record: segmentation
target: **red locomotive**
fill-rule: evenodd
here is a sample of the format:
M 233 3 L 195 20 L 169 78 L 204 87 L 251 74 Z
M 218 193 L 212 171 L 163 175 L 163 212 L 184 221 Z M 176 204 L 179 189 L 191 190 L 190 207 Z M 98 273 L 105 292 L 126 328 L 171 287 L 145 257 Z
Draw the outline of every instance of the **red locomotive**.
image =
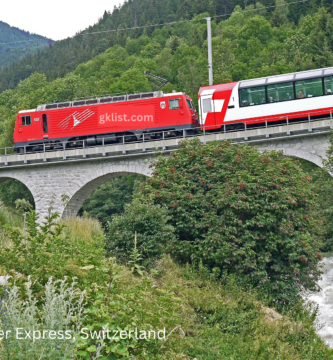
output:
M 199 126 L 198 117 L 191 98 L 182 93 L 165 94 L 159 91 L 155 92 L 99 98 L 86 100 L 40 105 L 36 109 L 20 111 L 17 117 L 14 132 L 14 139 L 15 147 L 18 152 L 23 152 L 25 146 L 27 151 L 38 151 L 43 150 L 44 146 L 48 149 L 79 146 L 84 141 L 89 147 L 97 144 L 119 142 L 125 137 L 126 141 L 138 140 L 144 136 L 146 140 L 162 136 L 160 130 L 166 130 L 169 136 L 175 136 L 181 133 L 184 129 L 188 130 Z
M 310 113 L 312 118 L 330 115 L 333 105 L 333 91 L 333 67 L 313 70 L 254 79 L 217 85 L 202 87 L 199 92 L 199 110 L 201 127 L 209 130 L 218 129 L 225 125 L 230 129 L 244 128 L 244 123 L 252 125 L 264 122 L 283 121 L 287 119 L 294 120 L 307 119 Z

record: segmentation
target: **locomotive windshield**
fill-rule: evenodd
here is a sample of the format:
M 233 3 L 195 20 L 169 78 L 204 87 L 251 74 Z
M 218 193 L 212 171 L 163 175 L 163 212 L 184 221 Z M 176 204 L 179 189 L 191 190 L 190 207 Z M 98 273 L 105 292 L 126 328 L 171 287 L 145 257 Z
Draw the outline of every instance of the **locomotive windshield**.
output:
M 31 116 L 22 116 L 21 121 L 21 125 L 24 126 L 30 126 L 31 124 Z
M 170 100 L 169 101 L 169 109 L 171 110 L 175 109 L 179 109 L 179 99 L 172 99 Z
M 186 101 L 188 105 L 188 107 L 192 110 L 196 111 L 195 107 L 194 106 L 193 102 L 188 99 L 186 99 Z

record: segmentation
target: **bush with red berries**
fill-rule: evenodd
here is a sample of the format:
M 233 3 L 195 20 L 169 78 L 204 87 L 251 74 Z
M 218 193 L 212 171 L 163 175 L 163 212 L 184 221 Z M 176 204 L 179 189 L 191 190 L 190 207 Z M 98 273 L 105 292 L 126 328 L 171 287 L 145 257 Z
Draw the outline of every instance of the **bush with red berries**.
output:
M 270 294 L 279 301 L 289 302 L 297 298 L 301 289 L 315 289 L 320 272 L 318 268 L 320 240 L 319 222 L 315 218 L 316 211 L 310 182 L 311 178 L 303 172 L 294 160 L 284 157 L 281 152 L 275 151 L 261 153 L 257 148 L 242 144 L 232 144 L 228 142 L 212 142 L 204 145 L 197 139 L 182 141 L 179 150 L 166 157 L 160 157 L 151 165 L 154 170 L 152 178 L 142 186 L 140 197 L 142 202 L 160 205 L 168 210 L 170 217 L 169 223 L 175 228 L 176 240 L 168 243 L 168 251 L 181 263 L 202 263 L 210 268 L 218 267 L 223 271 L 247 277 L 256 288 Z

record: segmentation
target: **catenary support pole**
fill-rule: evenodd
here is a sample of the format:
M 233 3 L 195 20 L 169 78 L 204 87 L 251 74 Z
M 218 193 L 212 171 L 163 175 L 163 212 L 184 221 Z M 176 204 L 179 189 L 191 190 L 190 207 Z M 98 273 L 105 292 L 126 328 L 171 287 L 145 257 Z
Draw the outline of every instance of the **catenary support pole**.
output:
M 213 69 L 212 50 L 212 42 L 211 23 L 211 19 L 212 18 L 208 17 L 206 18 L 205 18 L 207 22 L 207 32 L 208 50 L 208 60 L 209 78 L 209 85 L 213 85 Z

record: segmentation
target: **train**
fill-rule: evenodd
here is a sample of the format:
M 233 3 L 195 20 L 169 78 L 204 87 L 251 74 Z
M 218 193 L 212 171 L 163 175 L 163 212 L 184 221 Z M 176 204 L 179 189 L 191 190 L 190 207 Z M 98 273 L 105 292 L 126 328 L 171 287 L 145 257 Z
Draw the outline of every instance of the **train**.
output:
M 164 131 L 166 136 L 180 136 L 184 134 L 192 134 L 198 129 L 211 131 L 218 130 L 224 127 L 232 130 L 241 128 L 245 125 L 254 126 L 269 122 L 293 121 L 307 118 L 311 112 L 312 117 L 332 116 L 333 95 L 333 67 L 331 67 L 227 83 L 201 87 L 198 95 L 199 115 L 191 98 L 183 92 L 174 92 L 166 94 L 160 91 L 112 96 L 39 105 L 34 109 L 20 111 L 17 115 L 14 131 L 15 150 L 19 153 L 26 151 L 40 151 L 44 149 L 52 149 L 78 147 L 84 144 L 91 146 L 124 141 L 137 141 L 141 139 L 159 139 Z

